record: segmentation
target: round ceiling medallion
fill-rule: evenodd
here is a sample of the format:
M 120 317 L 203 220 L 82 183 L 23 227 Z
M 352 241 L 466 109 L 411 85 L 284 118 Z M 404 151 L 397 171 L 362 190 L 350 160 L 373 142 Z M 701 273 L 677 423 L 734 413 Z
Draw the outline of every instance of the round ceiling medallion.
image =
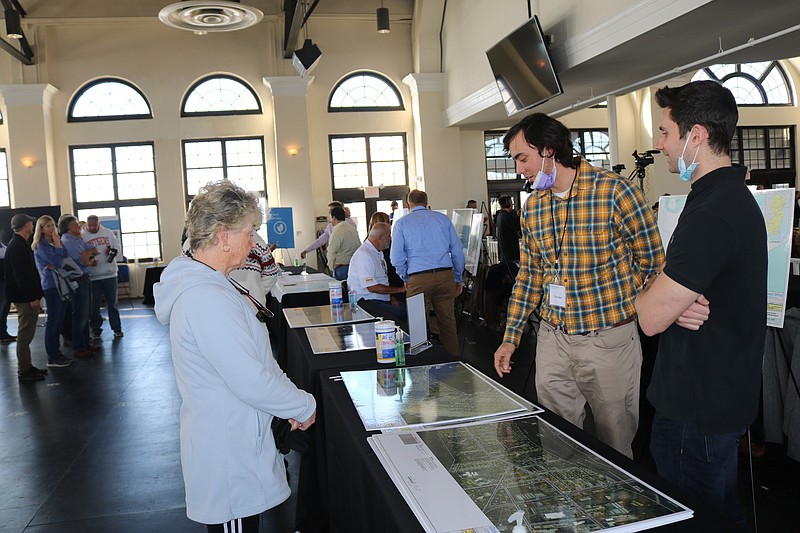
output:
M 190 0 L 173 3 L 163 8 L 159 13 L 159 19 L 165 24 L 169 26 L 198 33 L 213 32 L 233 31 L 249 27 L 259 22 L 263 17 L 263 13 L 255 8 L 235 2 L 223 0 Z

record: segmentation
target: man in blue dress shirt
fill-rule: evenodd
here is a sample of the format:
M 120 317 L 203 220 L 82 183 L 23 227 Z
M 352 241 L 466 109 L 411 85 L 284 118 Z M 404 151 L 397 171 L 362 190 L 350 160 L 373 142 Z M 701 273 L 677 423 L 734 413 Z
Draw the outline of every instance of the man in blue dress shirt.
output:
M 454 310 L 454 301 L 463 291 L 462 275 L 465 264 L 462 245 L 450 220 L 445 215 L 427 209 L 428 198 L 426 192 L 414 190 L 409 193 L 407 201 L 411 212 L 394 222 L 390 258 L 400 277 L 406 284 L 408 297 L 423 293 L 426 309 L 434 308 L 439 326 L 439 334 L 442 345 L 454 356 L 460 355 Z
M 77 278 L 78 288 L 72 299 L 72 337 L 73 357 L 80 358 L 93 356 L 100 349 L 89 344 L 89 320 L 91 301 L 91 286 L 89 266 L 95 266 L 97 261 L 96 256 L 100 254 L 97 248 L 87 243 L 81 239 L 81 229 L 75 216 L 66 214 L 59 217 L 58 230 L 61 235 L 62 243 L 68 254 L 79 266 L 83 274 L 80 278 Z

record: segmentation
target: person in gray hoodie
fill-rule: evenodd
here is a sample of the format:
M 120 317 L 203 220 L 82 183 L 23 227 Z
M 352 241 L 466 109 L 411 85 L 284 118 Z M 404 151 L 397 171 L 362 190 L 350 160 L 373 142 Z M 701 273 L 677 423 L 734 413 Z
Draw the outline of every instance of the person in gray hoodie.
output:
M 233 284 L 228 277 L 231 271 L 243 265 L 252 247 L 254 229 L 261 225 L 262 215 L 256 198 L 229 181 L 207 184 L 191 202 L 186 219 L 192 257 L 179 257 L 170 262 L 154 289 L 156 315 L 161 322 L 169 325 L 173 364 L 182 401 L 180 416 L 181 461 L 186 493 L 187 518 L 206 525 L 210 533 L 228 531 L 258 532 L 260 513 L 283 502 L 290 496 L 283 459 L 277 452 L 271 429 L 272 417 L 287 418 L 293 429 L 305 430 L 315 422 L 316 404 L 313 396 L 296 388 L 278 366 L 272 355 L 266 326 L 256 318 L 256 310 L 244 294 L 247 290 Z

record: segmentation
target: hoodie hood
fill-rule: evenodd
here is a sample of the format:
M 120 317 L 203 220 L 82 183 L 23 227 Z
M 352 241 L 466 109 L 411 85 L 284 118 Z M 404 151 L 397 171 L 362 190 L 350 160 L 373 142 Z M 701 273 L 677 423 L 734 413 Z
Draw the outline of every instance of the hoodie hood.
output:
M 212 269 L 204 264 L 186 257 L 181 256 L 172 260 L 162 274 L 159 282 L 154 285 L 155 313 L 158 320 L 165 325 L 169 324 L 172 310 L 179 297 L 187 290 L 196 289 L 199 285 L 206 284 L 220 285 L 225 286 L 229 283 L 224 275 L 220 272 Z

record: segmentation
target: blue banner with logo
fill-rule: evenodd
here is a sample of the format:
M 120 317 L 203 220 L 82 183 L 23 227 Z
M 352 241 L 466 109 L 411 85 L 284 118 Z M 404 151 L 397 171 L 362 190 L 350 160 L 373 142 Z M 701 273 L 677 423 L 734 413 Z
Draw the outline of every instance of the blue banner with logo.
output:
M 288 207 L 280 207 L 278 208 L 269 208 L 269 214 L 270 218 L 267 222 L 267 226 L 268 240 L 270 244 L 275 244 L 279 248 L 295 248 L 292 212 L 292 208 Z

